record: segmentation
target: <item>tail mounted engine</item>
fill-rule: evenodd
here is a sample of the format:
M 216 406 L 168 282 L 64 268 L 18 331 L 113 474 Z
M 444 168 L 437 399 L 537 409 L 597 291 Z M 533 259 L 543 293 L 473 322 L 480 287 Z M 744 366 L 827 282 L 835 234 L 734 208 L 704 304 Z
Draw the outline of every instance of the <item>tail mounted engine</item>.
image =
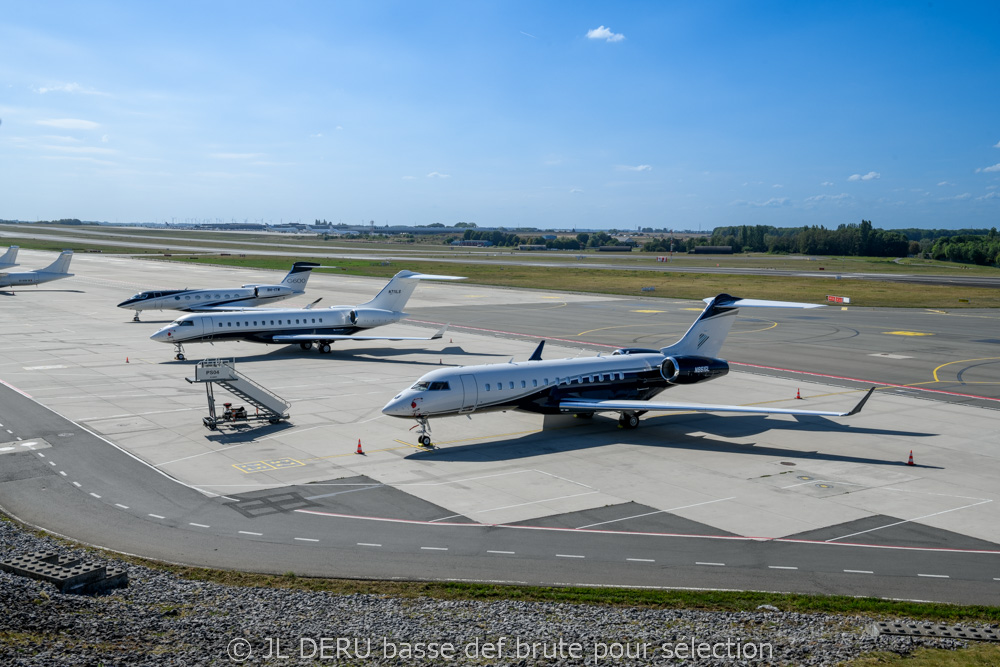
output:
M 357 308 L 350 311 L 349 315 L 350 323 L 355 326 L 362 328 L 369 328 L 386 324 L 392 323 L 400 319 L 400 314 L 395 312 L 386 310 L 369 308 Z
M 668 383 L 678 385 L 692 384 L 726 375 L 729 370 L 728 364 L 725 360 L 714 358 L 686 356 L 668 357 L 661 363 L 660 370 L 661 375 Z

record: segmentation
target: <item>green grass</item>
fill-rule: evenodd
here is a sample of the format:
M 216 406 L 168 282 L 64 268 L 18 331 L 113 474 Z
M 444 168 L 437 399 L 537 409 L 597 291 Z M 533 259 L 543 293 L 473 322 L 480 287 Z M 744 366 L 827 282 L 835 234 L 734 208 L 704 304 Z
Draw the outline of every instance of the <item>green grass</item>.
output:
M 995 667 L 1000 664 L 1000 644 L 973 644 L 968 649 L 950 650 L 918 648 L 906 657 L 890 652 L 880 652 L 863 656 L 848 663 L 852 667 Z

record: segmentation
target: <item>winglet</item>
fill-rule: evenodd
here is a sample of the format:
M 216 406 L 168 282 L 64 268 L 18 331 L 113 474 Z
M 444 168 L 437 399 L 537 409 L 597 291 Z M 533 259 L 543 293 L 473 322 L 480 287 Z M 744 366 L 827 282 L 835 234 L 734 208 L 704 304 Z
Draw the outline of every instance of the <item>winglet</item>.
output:
M 844 416 L 851 416 L 860 413 L 863 407 L 877 387 L 873 386 L 869 390 L 865 395 L 853 409 Z
M 430 338 L 430 340 L 434 340 L 442 338 L 444 334 L 450 325 L 450 323 L 447 323 Z
M 322 296 L 311 303 L 306 306 L 305 305 L 305 309 L 311 309 L 318 303 L 322 300 Z
M 529 358 L 528 361 L 542 361 L 542 350 L 546 341 L 543 338 L 539 343 L 535 350 Z

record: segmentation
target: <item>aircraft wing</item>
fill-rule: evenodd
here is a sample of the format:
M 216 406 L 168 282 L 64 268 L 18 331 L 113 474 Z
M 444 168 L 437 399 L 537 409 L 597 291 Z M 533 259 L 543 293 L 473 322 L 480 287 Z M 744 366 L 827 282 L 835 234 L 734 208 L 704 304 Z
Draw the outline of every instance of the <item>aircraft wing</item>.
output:
M 776 414 L 845 417 L 859 413 L 876 388 L 872 387 L 851 411 L 845 412 L 817 411 L 792 409 L 762 408 L 751 406 L 693 404 L 673 403 L 660 403 L 644 401 L 612 400 L 591 401 L 574 399 L 567 399 L 559 402 L 559 409 L 567 411 L 597 411 L 672 412 L 728 412 L 752 414 Z
M 381 336 L 352 335 L 322 334 L 303 334 L 281 335 L 274 336 L 272 340 L 277 343 L 315 342 L 322 341 L 355 340 L 361 341 L 384 340 L 393 341 L 416 340 L 434 340 L 442 338 L 449 325 L 445 325 L 433 335 L 429 337 Z

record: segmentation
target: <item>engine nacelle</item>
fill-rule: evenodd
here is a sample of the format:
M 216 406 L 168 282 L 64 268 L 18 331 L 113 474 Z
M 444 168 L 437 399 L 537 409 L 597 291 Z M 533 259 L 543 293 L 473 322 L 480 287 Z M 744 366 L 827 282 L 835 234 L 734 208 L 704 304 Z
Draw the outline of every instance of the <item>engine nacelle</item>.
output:
M 725 360 L 713 358 L 680 356 L 682 357 L 667 357 L 660 366 L 661 375 L 668 383 L 680 385 L 691 384 L 723 376 L 727 374 L 729 370 L 728 364 Z
M 255 297 L 259 298 L 264 297 L 270 298 L 288 296 L 295 294 L 293 289 L 284 285 L 256 285 L 252 284 L 242 286 L 245 288 L 253 288 Z
M 393 311 L 389 311 L 380 309 L 364 308 L 350 310 L 349 316 L 350 324 L 363 328 L 369 328 L 395 322 L 399 320 L 399 314 Z

